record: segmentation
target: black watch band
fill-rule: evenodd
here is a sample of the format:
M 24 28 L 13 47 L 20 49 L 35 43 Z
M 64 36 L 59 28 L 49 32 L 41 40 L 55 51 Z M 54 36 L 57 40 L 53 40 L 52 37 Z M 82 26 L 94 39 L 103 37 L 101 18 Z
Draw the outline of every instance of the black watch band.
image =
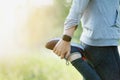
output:
M 72 38 L 70 37 L 72 36 L 64 35 L 63 34 L 62 39 L 65 41 L 70 42 Z

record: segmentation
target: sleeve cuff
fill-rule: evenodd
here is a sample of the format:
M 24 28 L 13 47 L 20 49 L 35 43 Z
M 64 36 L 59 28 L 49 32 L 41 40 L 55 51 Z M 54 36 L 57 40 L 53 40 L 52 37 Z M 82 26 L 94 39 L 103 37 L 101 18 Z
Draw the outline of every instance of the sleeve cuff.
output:
M 67 19 L 64 24 L 64 30 L 65 30 L 78 25 L 79 24 L 79 20 L 75 19 Z

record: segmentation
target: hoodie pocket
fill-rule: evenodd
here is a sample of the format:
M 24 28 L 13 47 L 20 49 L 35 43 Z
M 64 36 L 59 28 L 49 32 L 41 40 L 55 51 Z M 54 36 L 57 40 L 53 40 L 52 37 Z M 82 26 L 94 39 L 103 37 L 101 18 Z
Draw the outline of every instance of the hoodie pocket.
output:
M 117 15 L 115 25 L 118 27 L 120 27 L 120 5 L 117 10 Z

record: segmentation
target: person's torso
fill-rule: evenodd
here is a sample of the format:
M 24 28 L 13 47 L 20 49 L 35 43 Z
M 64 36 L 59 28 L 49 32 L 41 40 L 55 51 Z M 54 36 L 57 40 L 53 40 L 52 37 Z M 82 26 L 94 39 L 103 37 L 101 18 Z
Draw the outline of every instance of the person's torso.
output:
M 119 10 L 118 12 L 119 6 L 119 0 L 91 0 L 89 4 L 88 5 L 88 6 L 84 12 L 81 20 L 83 28 L 83 34 L 81 35 L 85 35 L 85 36 L 90 38 L 93 39 L 116 39 L 120 38 L 120 20 L 116 18 L 120 17 L 118 14 Z

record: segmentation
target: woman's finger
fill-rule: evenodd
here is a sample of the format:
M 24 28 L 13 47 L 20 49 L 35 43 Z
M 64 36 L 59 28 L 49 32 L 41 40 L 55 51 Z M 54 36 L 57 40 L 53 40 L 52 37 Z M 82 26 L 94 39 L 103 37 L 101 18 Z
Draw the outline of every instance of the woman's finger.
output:
M 65 56 L 67 52 L 61 54 L 61 59 L 65 58 Z
M 66 59 L 68 59 L 70 55 L 70 51 L 69 50 L 65 56 Z

